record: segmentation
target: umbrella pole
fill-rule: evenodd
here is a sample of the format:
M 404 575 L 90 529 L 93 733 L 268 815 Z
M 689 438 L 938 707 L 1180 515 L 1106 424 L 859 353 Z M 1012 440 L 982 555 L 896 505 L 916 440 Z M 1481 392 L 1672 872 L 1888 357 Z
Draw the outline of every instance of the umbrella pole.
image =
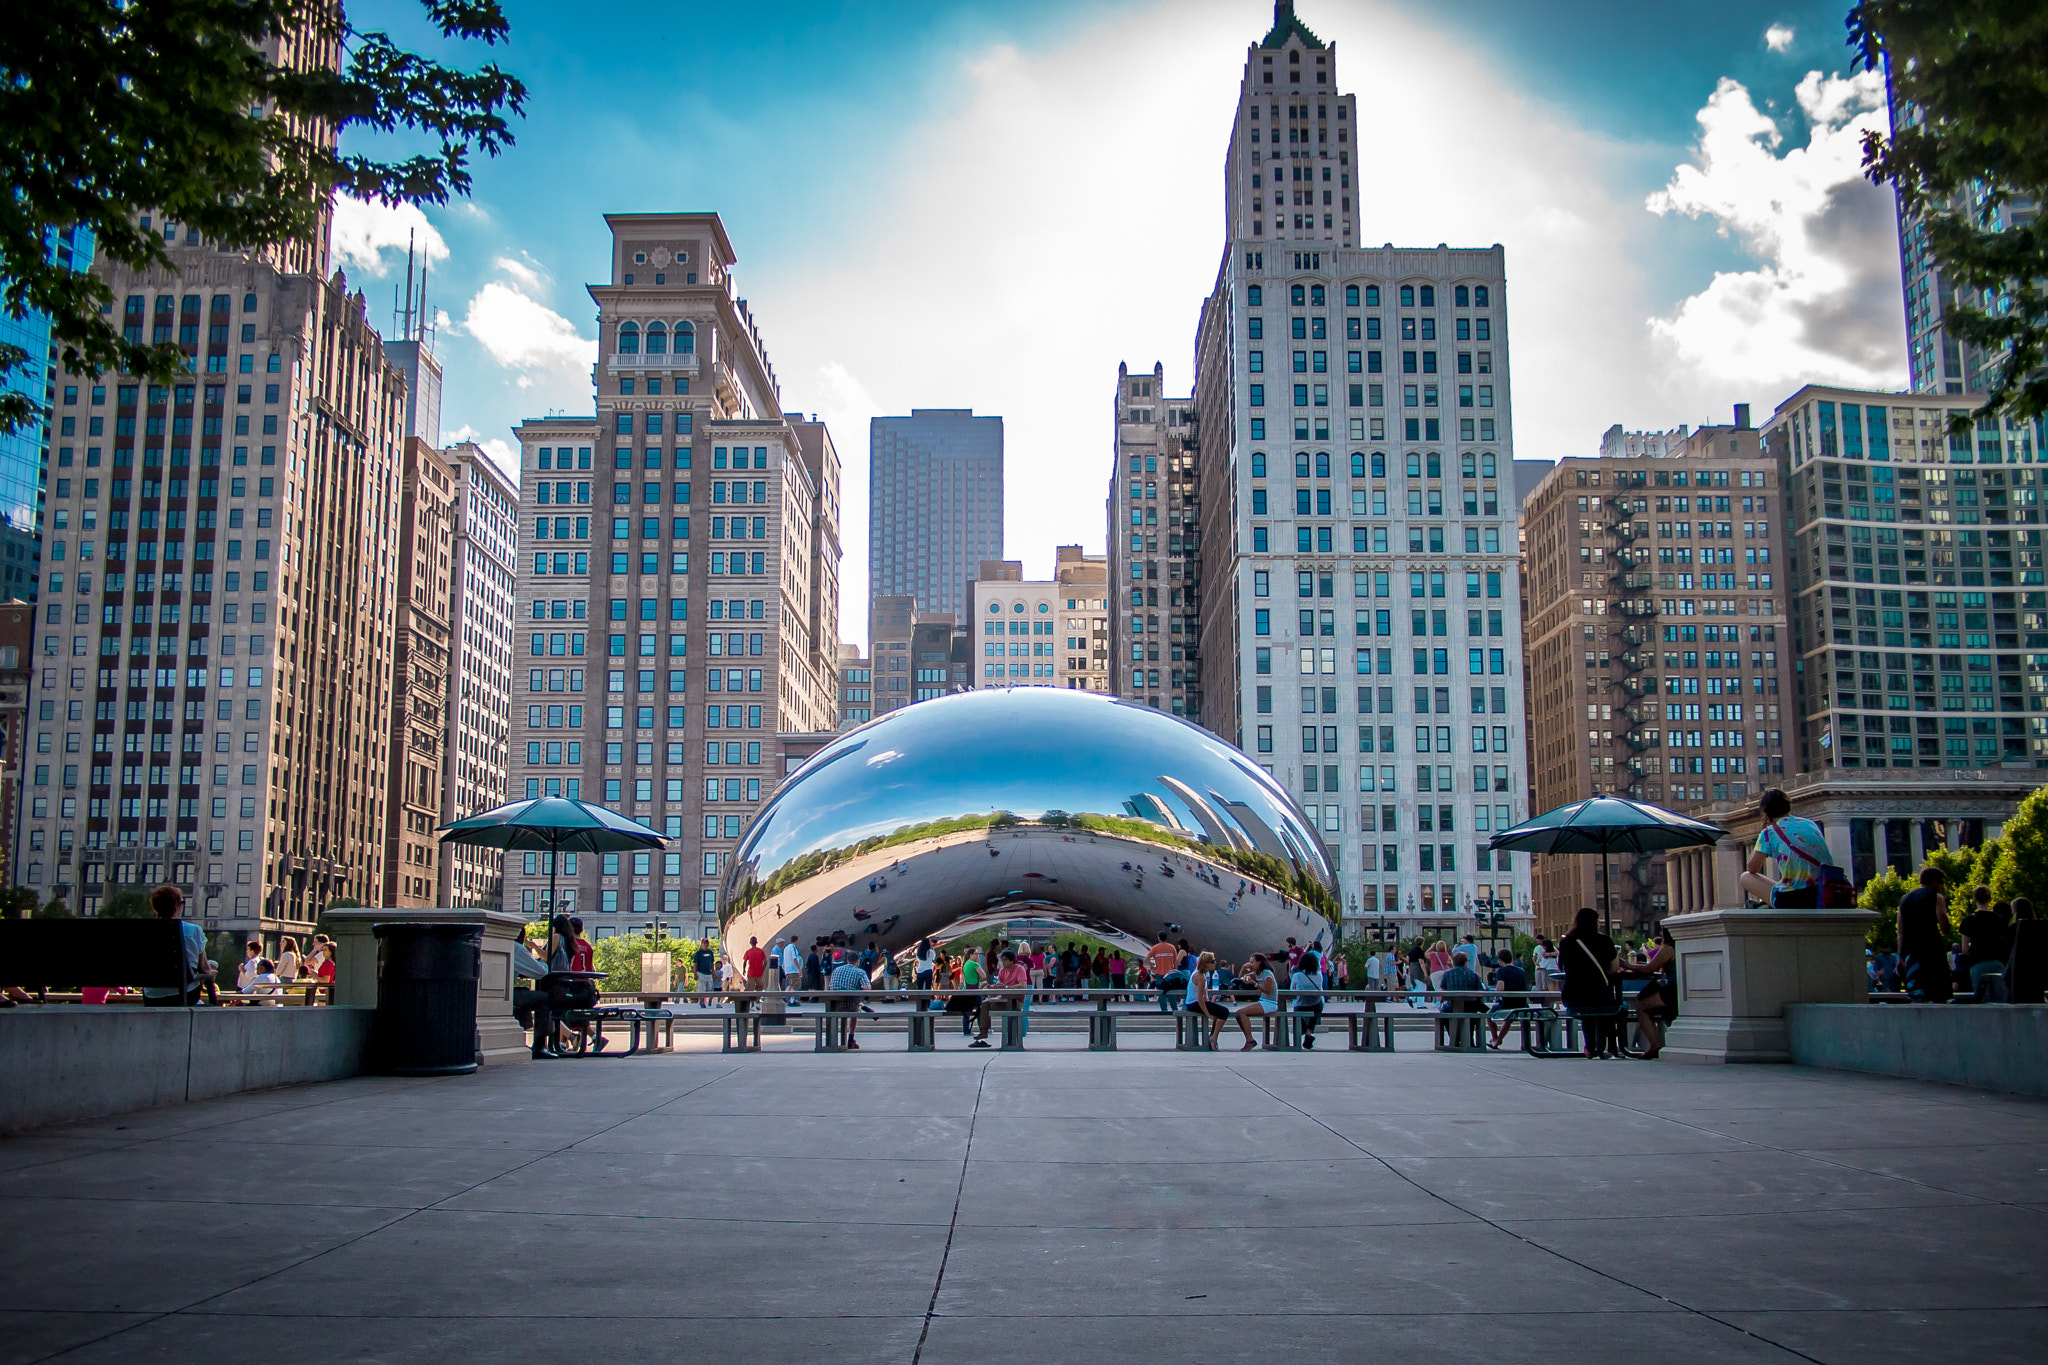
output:
M 550 924 L 557 912 L 558 901 L 557 884 L 560 858 L 559 835 L 551 833 L 550 844 L 550 891 L 548 917 Z
M 1611 871 L 1609 865 L 1609 850 L 1607 845 L 1603 842 L 1603 896 L 1606 914 L 1606 935 L 1612 938 L 1612 902 Z

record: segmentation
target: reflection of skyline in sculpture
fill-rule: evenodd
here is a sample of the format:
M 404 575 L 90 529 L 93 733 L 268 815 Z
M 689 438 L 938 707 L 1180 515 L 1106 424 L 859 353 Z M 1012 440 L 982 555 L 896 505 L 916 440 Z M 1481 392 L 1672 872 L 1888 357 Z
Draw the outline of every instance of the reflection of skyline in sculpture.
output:
M 998 689 L 945 698 L 892 713 L 834 741 L 791 776 L 763 808 L 736 852 L 724 888 L 720 919 L 728 942 L 844 933 L 896 947 L 1007 902 L 1033 903 L 1050 919 L 1106 924 L 1149 943 L 1166 924 L 1234 959 L 1296 939 L 1329 938 L 1337 912 L 1332 875 L 1313 829 L 1285 791 L 1224 741 L 1178 718 L 1090 693 L 1051 689 Z

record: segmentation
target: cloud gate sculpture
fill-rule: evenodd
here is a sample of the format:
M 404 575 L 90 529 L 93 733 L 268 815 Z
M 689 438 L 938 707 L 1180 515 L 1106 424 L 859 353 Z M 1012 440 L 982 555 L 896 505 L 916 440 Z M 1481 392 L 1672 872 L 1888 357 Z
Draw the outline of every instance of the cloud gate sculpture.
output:
M 907 706 L 843 735 L 789 776 L 752 823 L 724 880 L 720 925 L 728 947 L 795 936 L 802 945 L 836 933 L 895 952 L 961 921 L 1052 920 L 1110 938 L 1153 941 L 1162 928 L 1233 961 L 1298 940 L 1330 942 L 1339 913 L 1333 878 L 1319 836 L 1284 789 L 1242 752 L 1192 723 L 1086 691 L 1029 688 L 976 691 Z

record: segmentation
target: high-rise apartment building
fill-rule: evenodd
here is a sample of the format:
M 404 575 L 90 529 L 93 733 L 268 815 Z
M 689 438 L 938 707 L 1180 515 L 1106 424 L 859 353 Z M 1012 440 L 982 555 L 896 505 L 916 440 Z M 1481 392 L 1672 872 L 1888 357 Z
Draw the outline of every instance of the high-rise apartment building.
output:
M 1107 543 L 1111 592 L 1109 687 L 1116 695 L 1190 717 L 1200 714 L 1199 668 L 1200 578 L 1197 551 L 1197 446 L 1194 399 L 1167 397 L 1161 364 L 1146 375 L 1120 364 L 1115 402 L 1116 458 L 1109 489 Z
M 691 932 L 715 926 L 718 881 L 742 826 L 777 780 L 777 732 L 828 732 L 837 724 L 836 639 L 821 640 L 812 620 L 835 598 L 818 584 L 838 534 L 829 521 L 836 466 L 822 430 L 806 437 L 784 410 L 758 326 L 731 286 L 732 247 L 716 214 L 611 214 L 610 282 L 590 287 L 598 312 L 595 418 L 522 423 L 520 517 L 536 533 L 519 566 L 517 615 L 528 627 L 515 671 L 512 796 L 564 795 L 599 801 L 661 830 L 677 842 L 661 853 L 562 856 L 562 897 L 604 930 L 630 931 L 659 922 Z M 538 854 L 507 860 L 507 903 L 531 914 L 546 902 L 550 868 Z
M 479 446 L 466 442 L 440 453 L 454 479 L 450 630 L 453 645 L 448 673 L 443 822 L 459 819 L 506 802 L 516 624 L 514 617 L 518 544 L 518 489 Z M 449 844 L 440 846 L 438 905 L 503 908 L 502 855 L 496 851 Z
M 2042 541 L 2043 423 L 1981 418 L 1967 435 L 1948 431 L 1951 413 L 1974 413 L 1982 398 L 1867 392 L 1807 385 L 1783 401 L 1763 428 L 1766 448 L 1786 472 L 1793 584 L 1793 646 L 1801 660 L 1797 741 L 1806 768 L 1983 768 L 2001 764 L 2048 765 L 2048 604 Z
M 1004 456 L 1002 419 L 962 409 L 915 409 L 906 417 L 874 417 L 870 424 L 869 599 L 912 596 L 926 613 L 967 614 L 966 589 L 982 560 L 1002 559 L 1004 539 Z M 870 609 L 870 646 L 882 625 L 879 604 Z
M 26 361 L 8 375 L 6 385 L 43 407 L 43 417 L 13 432 L 0 433 L 0 600 L 38 601 L 40 587 L 42 523 L 53 434 L 74 442 L 89 433 L 104 435 L 105 414 L 91 415 L 82 394 L 92 385 L 76 376 L 66 376 L 60 391 L 58 358 L 48 315 L 32 310 L 17 318 L 0 309 L 0 343 L 20 347 Z M 89 230 L 75 228 L 47 234 L 48 260 L 74 271 L 86 271 L 92 264 L 94 241 Z
M 1528 814 L 1503 250 L 1355 248 L 1356 106 L 1336 89 L 1335 54 L 1280 3 L 1272 33 L 1248 50 L 1226 166 L 1229 236 L 1215 289 L 1201 311 L 1194 399 L 1199 439 L 1200 721 L 1268 766 L 1314 817 L 1340 875 L 1347 915 L 1371 933 L 1462 931 L 1481 908 L 1519 916 L 1527 903 L 1527 863 L 1487 850 L 1489 833 Z
M 1914 394 L 1979 394 L 1995 382 L 1998 353 L 1987 353 L 1949 332 L 1945 318 L 1958 304 L 1996 312 L 2001 300 L 1958 284 L 1945 273 L 1933 256 L 1925 218 L 1909 210 L 1902 196 L 1897 197 L 1897 211 L 1910 385 Z M 2025 227 L 2040 218 L 2041 202 L 2023 193 L 1994 206 L 1991 187 L 1980 181 L 1955 194 L 1951 207 L 1966 211 L 1969 219 L 1999 233 Z M 1923 116 L 1917 107 L 1892 95 L 1888 74 L 1888 98 L 1891 127 L 1901 130 L 1918 124 Z
M 416 436 L 403 438 L 403 487 L 400 515 L 398 597 L 394 626 L 396 649 L 392 703 L 383 905 L 416 908 L 434 905 L 440 891 L 440 849 L 435 832 L 443 817 L 448 707 L 448 677 L 452 664 L 452 570 L 455 485 L 452 471 L 432 445 Z
M 1618 795 L 1684 811 L 1751 798 L 1800 768 L 1795 756 L 1795 650 L 1788 616 L 1790 513 L 1778 463 L 1765 452 L 1742 404 L 1732 425 L 1647 433 L 1606 432 L 1598 458 L 1565 458 L 1529 496 L 1524 509 L 1527 687 L 1532 809 L 1544 810 L 1596 795 Z M 1534 906 L 1539 929 L 1562 935 L 1580 905 L 1604 905 L 1603 866 L 1597 858 L 1545 857 L 1534 872 Z M 1670 905 L 1661 856 L 1646 854 L 1611 858 L 1615 923 L 1632 931 L 1650 929 Z

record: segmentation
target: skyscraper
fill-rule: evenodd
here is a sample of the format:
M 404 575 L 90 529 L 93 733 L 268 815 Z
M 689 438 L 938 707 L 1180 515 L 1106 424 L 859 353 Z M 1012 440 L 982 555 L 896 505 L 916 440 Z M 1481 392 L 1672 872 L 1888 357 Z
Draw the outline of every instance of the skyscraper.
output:
M 516 614 L 527 625 L 515 670 L 512 796 L 580 796 L 621 810 L 677 840 L 663 853 L 565 857 L 558 874 L 564 902 L 590 917 L 597 938 L 661 923 L 690 932 L 715 928 L 718 882 L 743 825 L 779 778 L 777 732 L 828 732 L 837 725 L 836 644 L 816 637 L 836 615 L 835 589 L 818 584 L 836 544 L 836 482 L 829 437 L 785 412 L 763 337 L 728 274 L 736 256 L 715 213 L 611 215 L 610 282 L 591 286 L 599 328 L 594 419 L 545 419 L 521 425 L 521 519 L 535 534 L 521 556 Z M 507 861 L 507 905 L 533 914 L 546 903 L 550 868 L 538 853 Z
M 448 677 L 443 820 L 458 819 L 503 803 L 507 798 L 513 656 L 516 624 L 513 618 L 518 541 L 518 491 L 487 453 L 471 442 L 441 452 L 455 479 L 451 628 L 454 644 Z M 451 844 L 441 846 L 439 905 L 503 908 L 502 858 L 496 851 Z
M 1336 54 L 1280 2 L 1271 31 L 1247 52 L 1226 164 L 1227 240 L 1216 286 L 1200 313 L 1194 399 L 1199 437 L 1200 721 L 1268 766 L 1313 815 L 1340 875 L 1347 915 L 1372 932 L 1463 931 L 1475 909 L 1526 913 L 1527 861 L 1488 852 L 1488 833 L 1528 814 L 1503 249 L 1358 247 L 1356 103 L 1336 88 Z
M 980 562 L 1004 557 L 1003 419 L 962 409 L 915 409 L 906 417 L 875 417 L 870 426 L 870 497 L 869 598 L 912 596 L 920 614 L 949 613 L 962 620 L 970 609 L 966 594 Z M 868 639 L 875 640 L 877 623 L 871 605 Z
M 38 601 L 41 569 L 42 519 L 53 433 L 75 440 L 88 431 L 104 426 L 104 413 L 87 416 L 80 378 L 70 375 L 59 393 L 57 356 L 47 314 L 31 311 L 17 319 L 0 309 L 0 342 L 21 347 L 27 360 L 9 375 L 8 385 L 44 407 L 44 417 L 13 432 L 0 435 L 0 599 Z M 88 230 L 72 229 L 49 235 L 47 250 L 51 260 L 77 272 L 91 268 L 94 240 Z
M 1983 396 L 1903 395 L 1806 385 L 1783 400 L 1763 426 L 1764 447 L 1785 474 L 1783 511 L 1791 541 L 1790 606 L 1800 694 L 1786 721 L 1797 729 L 1799 766 L 1811 771 L 1850 768 L 1989 768 L 1995 765 L 2048 765 L 2048 615 L 2041 507 L 2041 423 L 1980 418 L 1974 431 L 1954 434 L 1947 421 L 1978 408 Z
M 1115 401 L 1116 453 L 1108 497 L 1109 687 L 1116 695 L 1190 717 L 1200 714 L 1197 637 L 1200 617 L 1200 577 L 1197 553 L 1197 444 L 1193 398 L 1168 398 L 1163 384 L 1163 366 L 1156 363 L 1149 374 L 1120 364 Z

